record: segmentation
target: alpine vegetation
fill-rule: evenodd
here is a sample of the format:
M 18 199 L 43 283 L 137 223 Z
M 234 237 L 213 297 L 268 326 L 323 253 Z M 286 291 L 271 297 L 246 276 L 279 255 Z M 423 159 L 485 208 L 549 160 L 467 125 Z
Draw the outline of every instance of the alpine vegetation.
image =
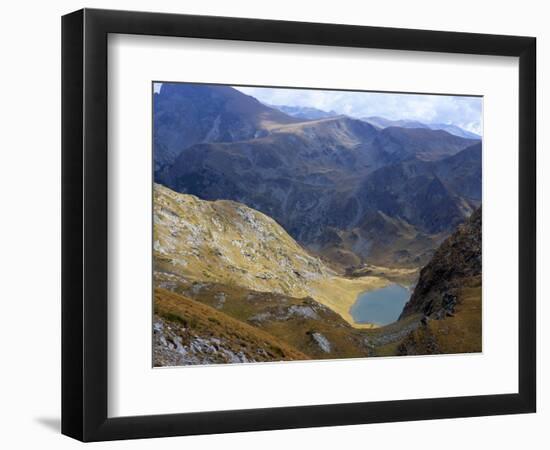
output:
M 363 92 L 316 91 L 314 96 L 307 89 L 253 88 L 183 83 L 155 83 L 153 94 L 153 277 L 154 283 L 153 354 L 154 366 L 168 366 L 475 352 L 481 352 L 481 223 L 482 177 L 481 98 L 416 95 Z

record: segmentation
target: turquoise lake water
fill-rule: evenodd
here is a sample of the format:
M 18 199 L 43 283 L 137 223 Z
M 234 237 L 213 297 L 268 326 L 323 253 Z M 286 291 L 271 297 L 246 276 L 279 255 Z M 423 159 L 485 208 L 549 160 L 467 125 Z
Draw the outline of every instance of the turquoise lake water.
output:
M 391 284 L 383 288 L 359 294 L 356 301 L 350 309 L 350 313 L 356 323 L 371 323 L 382 326 L 396 321 L 397 320 L 410 296 L 409 290 L 401 285 L 395 284 Z

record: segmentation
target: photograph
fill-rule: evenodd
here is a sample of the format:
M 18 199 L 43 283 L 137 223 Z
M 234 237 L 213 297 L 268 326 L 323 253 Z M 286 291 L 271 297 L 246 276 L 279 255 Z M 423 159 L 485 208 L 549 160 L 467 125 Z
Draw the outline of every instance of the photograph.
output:
M 363 91 L 154 81 L 152 85 L 153 231 L 153 299 L 152 338 L 154 367 L 471 353 L 482 353 L 482 165 L 483 97 L 474 95 Z

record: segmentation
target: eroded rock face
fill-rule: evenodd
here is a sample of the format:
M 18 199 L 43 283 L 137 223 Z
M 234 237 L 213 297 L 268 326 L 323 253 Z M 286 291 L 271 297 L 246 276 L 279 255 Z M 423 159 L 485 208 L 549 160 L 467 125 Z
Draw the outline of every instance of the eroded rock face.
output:
M 482 265 L 482 215 L 481 207 L 472 214 L 469 220 L 458 228 L 436 251 L 432 259 L 420 272 L 419 280 L 409 301 L 405 306 L 400 318 L 404 318 L 412 314 L 420 313 L 429 318 L 436 319 L 441 319 L 453 313 L 457 301 L 456 292 L 461 286 L 461 280 L 475 277 L 481 275 Z
M 284 304 L 276 304 L 267 311 L 255 315 L 250 318 L 250 322 L 259 324 L 267 322 L 280 321 L 287 321 L 291 319 L 306 319 L 319 320 L 320 318 L 318 312 L 322 311 L 326 313 L 330 310 L 324 306 L 310 299 L 307 299 L 311 303 L 307 305 L 294 305 L 288 306 Z
M 184 340 L 184 336 L 186 336 L 186 330 L 176 323 L 167 321 L 156 315 L 153 326 L 154 366 L 168 366 L 197 365 L 223 363 L 241 363 L 256 362 L 256 360 L 246 355 L 243 351 L 236 352 L 230 348 L 230 344 L 223 339 L 212 336 L 206 336 L 190 335 Z M 258 348 L 258 352 L 263 351 Z
M 162 272 L 183 274 L 191 279 L 201 279 L 208 275 L 212 280 L 223 281 L 230 285 L 237 284 L 257 290 L 291 295 L 297 297 L 311 296 L 312 282 L 328 278 L 333 272 L 323 264 L 321 260 L 307 253 L 271 218 L 236 202 L 226 201 L 209 202 L 190 195 L 179 194 L 156 183 L 154 207 L 154 251 L 157 258 L 157 269 L 162 266 Z M 216 307 L 222 309 L 226 299 L 224 294 L 220 293 Z
M 311 334 L 312 338 L 319 347 L 326 353 L 330 353 L 331 351 L 331 345 L 329 341 L 323 334 L 316 332 L 315 332 Z

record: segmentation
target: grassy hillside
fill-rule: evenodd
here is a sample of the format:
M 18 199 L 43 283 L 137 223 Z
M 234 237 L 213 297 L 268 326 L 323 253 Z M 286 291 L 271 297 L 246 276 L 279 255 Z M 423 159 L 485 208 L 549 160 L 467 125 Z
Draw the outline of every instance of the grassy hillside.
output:
M 370 331 L 354 328 L 331 309 L 310 298 L 295 298 L 273 293 L 252 291 L 240 287 L 206 283 L 188 283 L 160 282 L 159 285 L 169 288 L 173 292 L 206 305 L 226 315 L 264 331 L 315 359 L 333 358 L 364 357 L 372 353 L 368 343 L 365 339 Z
M 482 217 L 481 208 L 478 208 L 471 216 L 467 222 L 459 226 L 455 232 L 440 245 L 430 262 L 421 270 L 418 282 L 410 299 L 403 310 L 402 317 L 415 313 L 421 313 L 430 317 L 440 316 L 442 312 L 449 310 L 457 302 L 453 298 L 459 288 L 463 286 L 465 281 L 481 276 L 482 262 L 482 227 L 481 223 Z
M 274 220 L 259 212 L 233 201 L 206 201 L 156 185 L 154 213 L 154 256 L 155 310 L 154 336 L 156 365 L 177 365 L 308 359 L 343 358 L 479 351 L 481 344 L 481 294 L 480 277 L 456 261 L 476 262 L 477 239 L 467 225 L 463 226 L 437 250 L 432 262 L 423 269 L 420 280 L 401 320 L 383 327 L 354 323 L 349 311 L 359 292 L 386 286 L 390 281 L 409 284 L 416 275 L 416 270 L 367 265 L 352 266 L 345 277 L 303 249 Z M 462 288 L 449 290 L 449 280 Z M 462 241 L 467 242 L 472 255 L 465 251 Z M 452 305 L 446 299 L 451 293 Z
M 403 318 L 421 313 L 423 325 L 409 335 L 398 348 L 398 354 L 429 354 L 478 352 L 482 351 L 482 252 L 482 215 L 480 207 L 466 223 L 462 225 L 438 248 L 430 262 L 421 270 L 419 279 L 414 291 L 401 316 Z
M 280 225 L 266 215 L 233 201 L 203 201 L 194 196 L 176 193 L 160 185 L 154 185 L 154 251 L 156 276 L 163 281 L 178 280 L 212 283 L 260 292 L 267 292 L 297 298 L 309 297 L 330 308 L 355 327 L 368 328 L 368 324 L 356 325 L 348 311 L 360 292 L 381 287 L 388 283 L 383 277 L 369 276 L 358 278 L 348 278 L 339 276 L 319 259 L 309 254 L 290 237 Z
M 155 292 L 154 341 L 154 365 L 159 366 L 219 363 L 272 361 L 309 359 L 305 354 L 259 329 L 236 320 L 210 307 L 165 290 L 157 288 Z
M 481 281 L 480 276 L 467 281 L 464 286 L 458 291 L 458 303 L 453 313 L 439 320 L 430 320 L 423 326 L 419 327 L 404 340 L 397 348 L 397 353 L 401 355 L 431 354 L 473 353 L 482 351 L 482 322 Z
M 398 346 L 409 333 L 419 328 L 420 316 L 414 316 L 385 327 L 369 329 L 357 329 L 351 326 L 333 311 L 310 298 L 298 299 L 269 293 L 255 292 L 226 286 L 195 283 L 187 285 L 159 283 L 172 289 L 155 288 L 155 317 L 154 321 L 155 365 L 167 365 L 207 364 L 300 359 L 333 359 L 396 355 Z

